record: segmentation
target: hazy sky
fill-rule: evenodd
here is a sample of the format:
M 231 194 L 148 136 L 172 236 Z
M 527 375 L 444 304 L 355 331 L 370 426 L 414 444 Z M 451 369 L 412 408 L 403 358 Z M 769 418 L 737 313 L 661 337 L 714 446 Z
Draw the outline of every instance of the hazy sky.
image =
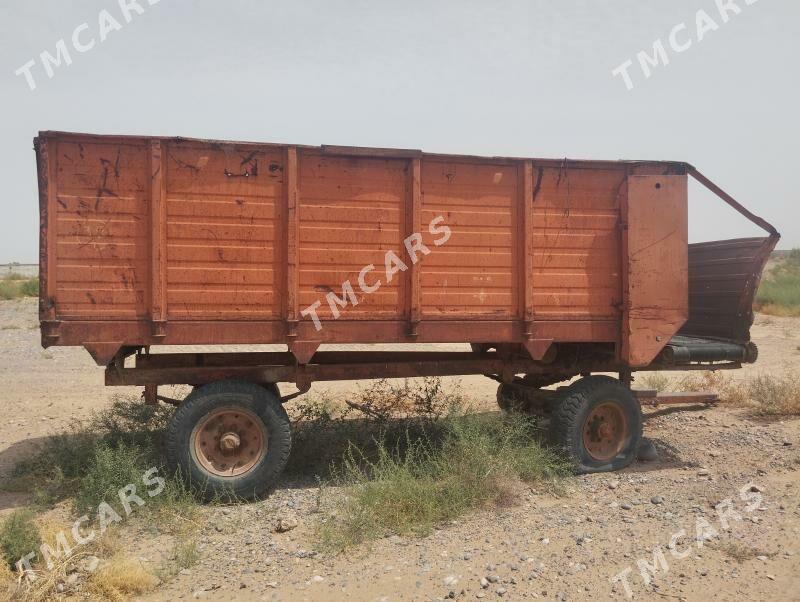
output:
M 690 161 L 756 213 L 775 223 L 783 236 L 779 249 L 800 246 L 800 209 L 795 179 L 800 157 L 800 2 L 789 0 L 734 1 L 741 13 L 727 9 L 725 23 L 714 0 L 405 1 L 237 1 L 139 0 L 143 15 L 131 7 L 129 24 L 116 0 L 4 2 L 0 9 L 3 31 L 0 56 L 0 169 L 3 213 L 0 219 L 0 261 L 37 261 L 38 205 L 32 137 L 44 129 L 106 133 L 173 135 L 241 140 L 396 147 L 471 154 L 610 159 L 669 159 Z M 758 229 L 695 185 L 690 190 L 690 237 L 694 241 L 760 234 Z M 636 54 L 661 39 L 669 65 L 658 64 L 646 80 Z M 56 43 L 63 37 L 73 64 L 56 67 L 48 80 L 39 53 L 56 54 Z M 630 58 L 631 91 L 612 70 Z M 24 75 L 13 74 L 30 60 L 36 89 L 31 91 Z

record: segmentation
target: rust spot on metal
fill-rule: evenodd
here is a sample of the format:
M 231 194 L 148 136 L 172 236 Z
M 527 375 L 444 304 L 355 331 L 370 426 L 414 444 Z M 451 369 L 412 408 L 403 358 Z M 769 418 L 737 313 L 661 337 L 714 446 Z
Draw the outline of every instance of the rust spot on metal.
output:
M 195 173 L 200 173 L 200 168 L 195 165 L 188 163 L 177 158 L 170 153 L 169 156 L 179 167 L 184 169 L 188 169 Z
M 253 151 L 248 154 L 241 160 L 240 165 L 243 166 L 246 164 L 251 163 L 256 155 L 257 155 L 257 151 Z
M 539 166 L 537 170 L 537 174 L 536 181 L 533 191 L 532 197 L 532 201 L 535 202 L 538 196 L 541 189 L 544 171 L 543 167 Z

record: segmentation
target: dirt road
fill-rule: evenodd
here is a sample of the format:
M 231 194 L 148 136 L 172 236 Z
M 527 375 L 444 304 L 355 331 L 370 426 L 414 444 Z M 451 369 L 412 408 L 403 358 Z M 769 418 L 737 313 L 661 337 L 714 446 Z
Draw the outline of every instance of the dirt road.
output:
M 601 598 L 627 599 L 626 582 L 635 599 L 799 600 L 800 591 L 800 420 L 757 422 L 737 408 L 701 408 L 648 411 L 644 434 L 654 441 L 660 457 L 655 463 L 639 463 L 618 474 L 581 476 L 571 479 L 563 498 L 528 489 L 520 491 L 518 503 L 507 508 L 478 511 L 421 539 L 390 537 L 342 556 L 326 557 L 312 552 L 317 492 L 312 481 L 286 482 L 264 502 L 227 508 L 203 508 L 198 563 L 152 593 L 146 599 L 393 600 L 531 598 L 579 600 Z M 119 391 L 102 387 L 102 372 L 83 349 L 40 349 L 35 300 L 0 302 L 0 368 L 4 419 L 0 425 L 0 476 L 40 439 L 103 406 Z M 800 369 L 800 319 L 759 316 L 751 332 L 762 353 L 758 363 L 739 374 Z M 157 566 L 168 546 L 152 532 L 139 527 L 129 534 L 131 552 L 147 566 Z M 459 379 L 470 400 L 487 409 L 494 408 L 494 384 L 481 376 Z M 0 516 L 26 501 L 21 494 L 0 494 Z M 286 515 L 296 518 L 300 526 L 286 533 L 274 533 L 275 519 Z M 354 381 L 325 386 L 336 396 L 355 389 Z

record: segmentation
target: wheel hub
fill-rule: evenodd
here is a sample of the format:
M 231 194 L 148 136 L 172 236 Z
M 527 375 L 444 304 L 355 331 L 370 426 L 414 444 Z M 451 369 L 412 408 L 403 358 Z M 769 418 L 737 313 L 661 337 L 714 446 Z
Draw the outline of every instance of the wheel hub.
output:
M 612 459 L 622 450 L 629 435 L 627 420 L 622 408 L 617 402 L 607 401 L 595 406 L 588 415 L 584 424 L 583 433 L 583 439 L 584 447 L 589 455 L 597 461 L 608 461 Z
M 239 448 L 241 444 L 241 440 L 238 434 L 234 432 L 228 432 L 221 436 L 219 445 L 221 450 L 224 453 L 233 453 Z
M 265 454 L 267 449 L 267 434 L 260 417 L 249 410 L 242 408 L 225 408 L 211 413 L 200 422 L 192 433 L 194 455 L 205 470 L 216 476 L 238 477 L 252 470 Z

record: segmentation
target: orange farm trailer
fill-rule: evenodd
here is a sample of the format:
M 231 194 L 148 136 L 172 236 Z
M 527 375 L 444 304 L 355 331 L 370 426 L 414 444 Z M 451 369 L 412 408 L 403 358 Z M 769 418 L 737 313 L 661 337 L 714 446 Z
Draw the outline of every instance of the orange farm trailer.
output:
M 548 413 L 552 439 L 583 472 L 618 469 L 633 461 L 641 436 L 641 402 L 676 401 L 630 390 L 634 370 L 736 369 L 758 355 L 749 335 L 753 299 L 764 266 L 779 237 L 774 227 L 748 211 L 689 164 L 680 162 L 559 160 L 430 154 L 416 150 L 250 143 L 173 138 L 41 132 L 35 140 L 40 200 L 40 320 L 43 346 L 81 345 L 105 368 L 106 385 L 143 385 L 145 402 L 169 401 L 179 406 L 168 428 L 169 461 L 211 492 L 225 488 L 243 496 L 258 496 L 277 480 L 290 451 L 290 424 L 282 404 L 321 380 L 483 374 L 499 381 L 498 400 L 503 409 L 534 408 Z M 687 244 L 687 182 L 691 176 L 768 233 L 766 237 Z M 387 344 L 464 343 L 463 351 L 355 351 L 325 350 L 325 344 Z M 286 351 L 169 352 L 170 345 L 248 345 L 284 344 Z M 189 384 L 195 388 L 183 401 L 171 400 L 157 394 L 162 384 Z M 299 392 L 281 396 L 277 383 L 295 383 Z M 541 389 L 581 375 L 580 379 L 554 392 Z

